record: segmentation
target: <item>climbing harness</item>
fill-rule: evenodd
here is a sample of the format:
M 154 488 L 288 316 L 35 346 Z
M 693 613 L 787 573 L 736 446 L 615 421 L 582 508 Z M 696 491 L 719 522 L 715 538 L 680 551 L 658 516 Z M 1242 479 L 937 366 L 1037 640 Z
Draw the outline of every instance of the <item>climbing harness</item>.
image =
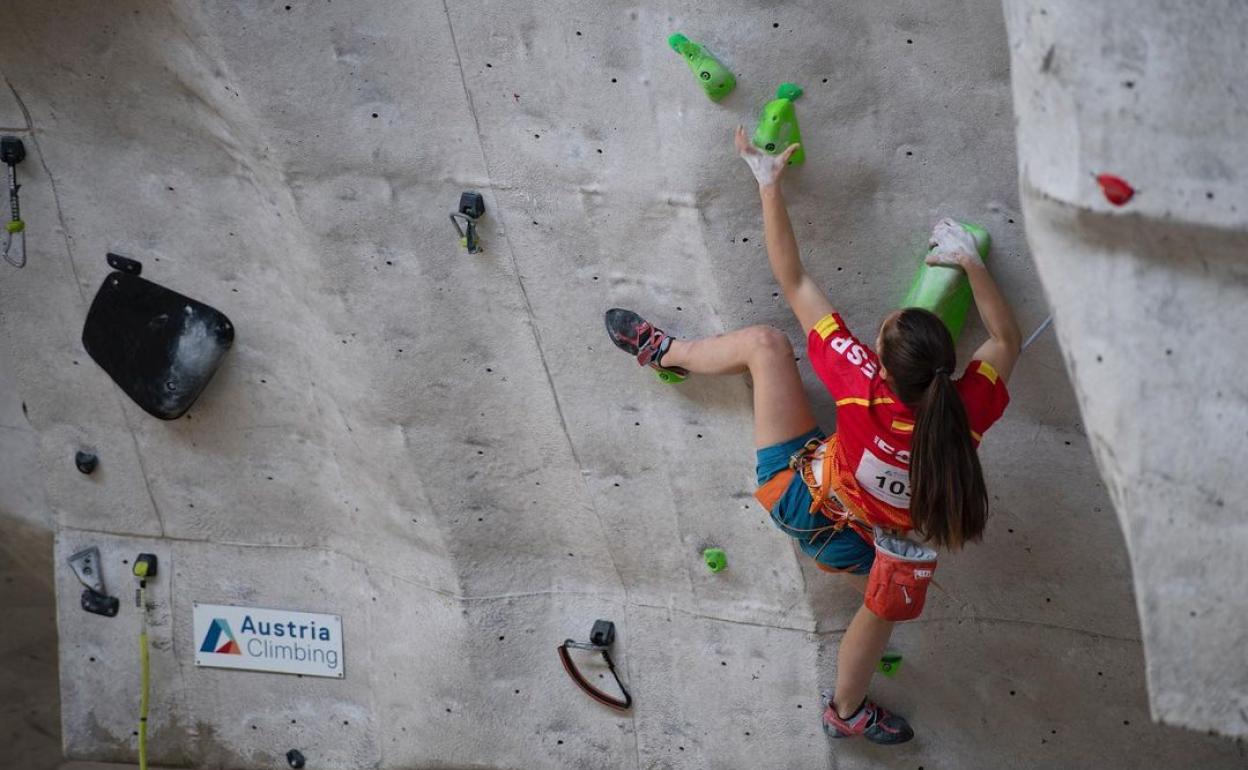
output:
M 803 480 L 811 490 L 813 500 L 811 510 L 818 506 L 829 516 L 828 500 L 835 500 L 844 510 L 839 513 L 841 527 L 848 525 L 875 549 L 864 598 L 866 606 L 879 617 L 893 622 L 917 618 L 923 609 L 927 589 L 937 565 L 936 551 L 904 536 L 902 530 L 879 527 L 871 523 L 865 513 L 836 495 L 835 490 L 857 482 L 841 468 L 837 451 L 838 440 L 835 435 L 827 441 L 821 463 L 821 479 L 815 479 L 813 468 L 814 452 L 804 455 L 799 462 Z
M 872 528 L 863 515 L 845 504 L 836 494 L 831 485 L 832 463 L 827 460 L 835 450 L 836 435 L 829 439 L 813 438 L 789 458 L 789 468 L 780 471 L 755 492 L 755 497 L 769 513 L 775 525 L 786 533 L 815 543 L 822 537 L 827 537 L 813 556 L 819 568 L 829 572 L 848 572 L 857 568 L 857 564 L 838 569 L 819 562 L 818 559 L 833 537 L 849 526 L 867 541 L 871 542 Z M 810 528 L 796 528 L 781 521 L 775 513 L 776 504 L 785 492 L 795 474 L 799 475 L 810 491 L 812 498 L 810 512 L 820 511 L 830 522 L 826 525 Z M 823 481 L 814 479 L 812 463 L 817 451 L 825 445 Z
M 597 620 L 593 625 L 588 643 L 567 639 L 556 648 L 565 670 L 575 683 L 594 700 L 608 707 L 622 711 L 629 709 L 632 702 L 631 696 L 619 677 L 608 649 L 614 641 L 614 624 L 607 620 Z M 600 653 L 623 695 L 622 699 L 614 697 L 592 686 L 583 676 L 570 657 L 568 649 L 596 651 Z
M 4 260 L 14 267 L 21 268 L 26 265 L 26 241 L 25 224 L 20 215 L 19 191 L 20 187 L 17 181 L 16 165 L 24 159 L 26 154 L 23 142 L 16 136 L 0 136 L 0 161 L 7 165 L 10 209 L 10 219 L 5 226 L 5 237 L 2 254 Z
M 808 538 L 813 544 L 821 537 L 827 537 L 813 557 L 820 568 L 830 572 L 851 572 L 859 565 L 837 569 L 818 562 L 819 556 L 836 535 L 847 527 L 853 529 L 865 542 L 873 544 L 875 552 L 864 598 L 868 608 L 885 620 L 896 621 L 913 619 L 921 613 L 925 601 L 926 591 L 936 567 L 936 551 L 905 537 L 900 530 L 880 528 L 871 523 L 864 512 L 835 491 L 854 482 L 852 475 L 843 472 L 837 457 L 838 438 L 835 434 L 827 439 L 813 438 L 789 458 L 789 468 L 783 470 L 758 489 L 755 495 L 778 527 L 787 533 Z M 774 510 L 793 477 L 797 473 L 810 491 L 812 498 L 810 512 L 819 512 L 830 521 L 826 526 L 805 529 L 791 527 L 780 520 Z M 818 479 L 813 466 L 817 455 L 821 459 Z M 822 455 L 817 454 L 824 447 Z
M 141 624 L 139 637 L 141 678 L 140 711 L 138 735 L 139 770 L 147 770 L 147 727 L 149 700 L 150 670 L 148 636 L 148 609 L 146 599 L 147 580 L 157 574 L 157 556 L 150 553 L 141 553 L 136 558 L 133 565 L 133 574 L 138 580 L 138 587 L 136 591 L 136 605 L 139 610 Z

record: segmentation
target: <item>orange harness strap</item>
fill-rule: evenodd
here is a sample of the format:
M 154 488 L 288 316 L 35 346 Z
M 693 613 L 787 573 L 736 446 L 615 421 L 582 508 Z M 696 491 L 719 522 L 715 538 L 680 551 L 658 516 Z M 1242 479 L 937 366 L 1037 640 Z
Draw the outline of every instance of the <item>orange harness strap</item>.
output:
M 811 512 L 819 511 L 829 520 L 829 524 L 814 531 L 816 535 L 826 531 L 830 537 L 849 525 L 868 543 L 874 543 L 873 530 L 864 513 L 845 501 L 846 495 L 836 495 L 836 488 L 845 483 L 837 472 L 839 484 L 834 483 L 834 472 L 839 471 L 839 464 L 836 459 L 837 436 L 833 435 L 823 443 L 813 440 L 791 459 L 790 467 L 779 472 L 756 490 L 755 497 L 769 514 L 788 488 L 795 473 L 799 474 L 812 494 Z M 818 482 L 813 478 L 811 458 L 820 445 L 826 446 L 823 460 L 822 479 Z M 838 570 L 819 564 L 821 568 L 831 572 Z
M 839 463 L 838 439 L 835 434 L 826 441 L 822 460 L 821 479 L 816 481 L 812 469 L 813 452 L 802 457 L 800 464 L 801 475 L 812 494 L 812 512 L 817 508 L 842 527 L 849 525 L 868 543 L 874 543 L 874 530 L 865 513 L 854 504 L 848 494 L 837 494 L 847 485 Z

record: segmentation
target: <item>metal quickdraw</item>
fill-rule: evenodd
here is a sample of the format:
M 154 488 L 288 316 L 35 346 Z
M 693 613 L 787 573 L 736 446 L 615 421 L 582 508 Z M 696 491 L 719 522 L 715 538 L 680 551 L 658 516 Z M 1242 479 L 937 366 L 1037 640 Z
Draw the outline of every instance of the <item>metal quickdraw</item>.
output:
M 458 210 L 450 214 L 450 219 L 459 237 L 460 245 L 466 248 L 469 254 L 474 254 L 481 251 L 476 226 L 477 220 L 485 214 L 485 206 L 483 197 L 479 192 L 468 191 L 461 194 Z M 465 223 L 461 229 L 460 220 Z
M 0 136 L 0 161 L 7 165 L 10 208 L 10 219 L 5 226 L 5 237 L 2 254 L 4 260 L 14 267 L 21 268 L 26 265 L 26 243 L 25 224 L 20 215 L 19 191 L 20 187 L 17 181 L 16 166 L 25 158 L 26 152 L 23 142 L 16 136 Z
M 606 620 L 596 620 L 592 629 L 589 643 L 578 642 L 568 638 L 556 649 L 566 671 L 576 685 L 597 702 L 614 709 L 624 711 L 631 707 L 632 698 L 619 677 L 608 649 L 614 641 L 614 623 Z M 622 699 L 614 697 L 592 686 L 579 671 L 568 653 L 568 649 L 575 649 L 601 652 L 604 661 L 623 695 Z

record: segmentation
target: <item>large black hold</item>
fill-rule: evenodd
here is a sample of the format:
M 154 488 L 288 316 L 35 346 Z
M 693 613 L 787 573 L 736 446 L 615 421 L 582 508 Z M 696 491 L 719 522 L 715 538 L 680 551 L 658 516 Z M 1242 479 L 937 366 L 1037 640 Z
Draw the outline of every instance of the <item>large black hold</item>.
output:
M 184 414 L 205 388 L 234 339 L 234 326 L 224 314 L 210 306 L 139 277 L 141 265 L 136 261 L 110 253 L 107 262 L 116 269 L 106 276 L 91 305 L 84 325 L 82 341 L 88 353 L 142 409 L 161 419 L 172 420 Z

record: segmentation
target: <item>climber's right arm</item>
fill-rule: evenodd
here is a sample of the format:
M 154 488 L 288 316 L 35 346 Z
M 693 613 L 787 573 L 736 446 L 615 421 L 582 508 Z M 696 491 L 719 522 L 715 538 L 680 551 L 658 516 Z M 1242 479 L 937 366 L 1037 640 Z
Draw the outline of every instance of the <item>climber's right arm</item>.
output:
M 823 292 L 806 272 L 801 262 L 796 242 L 781 190 L 778 181 L 771 185 L 760 185 L 760 195 L 762 203 L 765 241 L 770 265 L 779 286 L 805 333 L 809 332 L 819 320 L 833 312 L 834 308 Z
M 735 144 L 738 152 L 750 168 L 758 183 L 763 212 L 765 243 L 772 272 L 804 331 L 808 333 L 818 321 L 833 311 L 833 307 L 825 295 L 804 270 L 780 186 L 780 179 L 791 155 L 799 148 L 795 143 L 778 155 L 767 155 L 749 142 L 743 127 L 738 126 L 735 136 Z

